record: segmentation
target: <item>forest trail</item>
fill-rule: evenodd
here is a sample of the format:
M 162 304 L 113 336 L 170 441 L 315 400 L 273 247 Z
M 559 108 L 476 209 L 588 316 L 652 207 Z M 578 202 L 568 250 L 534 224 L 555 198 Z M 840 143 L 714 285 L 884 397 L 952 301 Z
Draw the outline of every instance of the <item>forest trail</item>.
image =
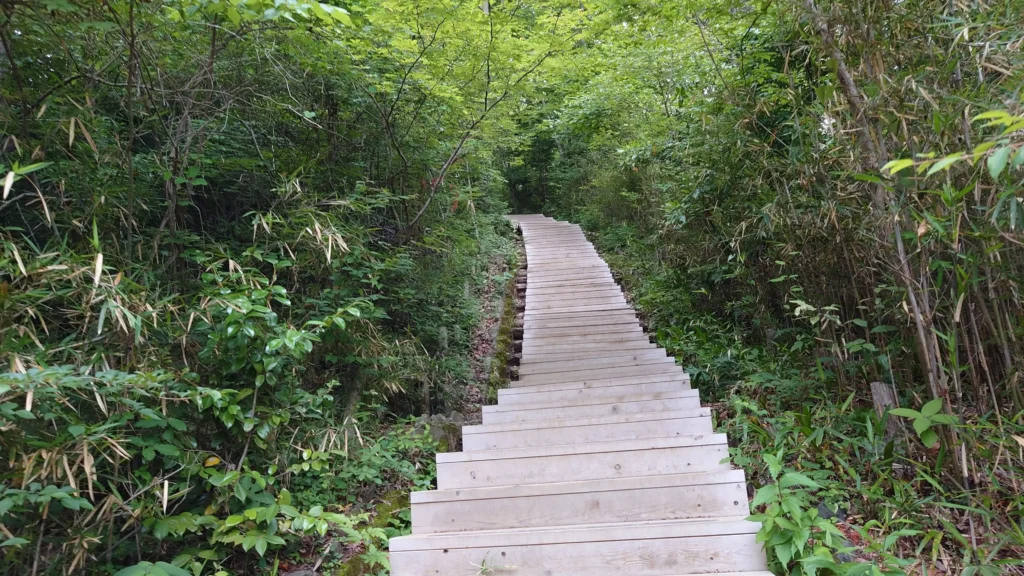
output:
M 762 546 L 754 540 L 759 525 L 745 520 L 749 513 L 744 472 L 730 466 L 725 434 L 713 434 L 710 411 L 702 407 L 688 376 L 663 349 L 652 344 L 607 266 L 577 226 L 536 215 L 513 217 L 523 233 L 528 261 L 520 377 L 499 394 L 499 405 L 483 407 L 483 424 L 463 427 L 463 452 L 437 455 L 437 491 L 412 493 L 412 535 L 390 540 L 392 576 L 434 575 L 467 576 L 490 574 L 573 576 L 678 576 L 686 574 L 719 573 L 770 576 Z

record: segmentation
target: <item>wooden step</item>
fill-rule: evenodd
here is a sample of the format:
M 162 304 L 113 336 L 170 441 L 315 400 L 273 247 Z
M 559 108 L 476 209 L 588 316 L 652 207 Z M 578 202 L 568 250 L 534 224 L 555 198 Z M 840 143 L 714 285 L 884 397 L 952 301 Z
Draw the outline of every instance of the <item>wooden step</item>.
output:
M 482 433 L 516 431 L 552 428 L 583 426 L 592 426 L 650 420 L 660 420 L 678 418 L 692 418 L 710 416 L 710 409 L 703 407 L 699 408 L 679 411 L 663 411 L 646 413 L 622 414 L 574 419 L 563 419 L 543 420 L 490 424 L 464 425 L 462 434 L 466 435 Z
M 539 328 L 595 326 L 620 324 L 639 325 L 639 319 L 631 312 L 613 311 L 607 314 L 579 316 L 566 316 L 555 318 L 533 317 L 524 321 L 523 329 Z
M 745 515 L 749 513 L 744 472 L 739 470 L 724 472 L 666 475 L 506 487 L 415 492 L 411 494 L 413 534 L 458 532 L 588 524 L 592 525 L 619 522 L 641 522 Z
M 716 520 L 684 520 L 468 532 L 464 533 L 415 535 L 392 539 L 390 544 L 392 573 L 413 575 L 476 576 L 483 574 L 506 574 L 574 576 L 662 576 L 767 570 L 765 555 L 755 537 L 760 525 L 736 517 Z
M 666 351 L 651 344 L 645 348 L 624 350 L 585 351 L 572 353 L 580 356 L 570 359 L 565 353 L 547 354 L 532 354 L 529 358 L 523 357 L 521 366 L 529 366 L 572 361 L 577 360 L 591 360 L 596 361 L 616 359 L 661 358 L 667 358 Z
M 522 375 L 519 380 L 512 384 L 518 386 L 525 386 L 565 382 L 585 381 L 589 379 L 606 379 L 619 376 L 635 376 L 668 373 L 681 373 L 682 369 L 674 364 L 655 364 L 642 366 L 631 366 L 620 368 L 609 368 L 586 370 L 581 370 L 570 372 L 561 372 L 553 374 Z
M 532 338 L 543 339 L 560 338 L 564 336 L 585 336 L 601 334 L 612 334 L 642 336 L 644 335 L 643 331 L 638 324 L 613 324 L 611 325 L 588 326 L 583 329 L 574 326 L 564 327 L 548 327 L 523 329 L 524 339 Z
M 590 316 L 597 316 L 601 317 L 618 316 L 630 314 L 634 314 L 633 309 L 612 308 L 614 309 L 586 311 L 579 312 L 575 311 L 555 312 L 549 311 L 542 315 L 532 315 L 528 316 L 524 315 L 522 318 L 525 324 L 535 321 L 544 321 L 558 319 L 575 319 Z
M 525 363 L 521 364 L 519 372 L 521 379 L 524 375 L 541 374 L 549 374 L 563 372 L 574 372 L 583 369 L 612 368 L 618 368 L 630 366 L 642 366 L 656 364 L 675 364 L 675 358 L 662 355 L 633 354 L 628 356 L 622 355 L 608 355 L 603 358 L 578 360 L 563 360 Z
M 628 304 L 624 303 L 616 303 L 570 306 L 532 311 L 527 309 L 523 315 L 527 318 L 533 315 L 544 315 L 560 313 L 563 314 L 574 312 L 599 311 L 604 310 L 631 310 Z
M 573 382 L 561 382 L 543 385 L 512 387 L 499 391 L 500 395 L 531 393 L 543 391 L 570 390 L 620 386 L 658 382 L 681 382 L 684 388 L 689 388 L 689 375 L 684 372 L 679 372 L 669 372 L 660 374 L 629 376 Z
M 524 308 L 527 314 L 529 314 L 534 311 L 540 311 L 569 308 L 584 306 L 612 305 L 616 305 L 615 309 L 629 309 L 621 307 L 627 305 L 625 298 L 621 293 L 617 295 L 597 298 L 562 298 L 549 300 L 535 301 L 528 300 Z
M 573 284 L 556 284 L 549 286 L 530 286 L 527 281 L 525 291 L 522 292 L 527 298 L 531 296 L 542 296 L 546 294 L 569 294 L 589 292 L 604 290 L 622 290 L 622 287 L 617 284 L 612 285 L 607 282 L 588 282 Z
M 527 279 L 527 285 L 536 287 L 560 285 L 566 282 L 578 283 L 581 281 L 586 281 L 593 284 L 606 283 L 610 285 L 616 285 L 609 271 L 597 271 L 577 274 L 568 273 L 564 275 L 541 278 Z
M 559 360 L 568 360 L 605 357 L 611 354 L 644 354 L 654 356 L 666 356 L 665 350 L 647 342 L 641 340 L 619 347 L 610 346 L 605 349 L 593 349 L 547 353 L 532 352 L 521 356 L 521 364 L 525 365 L 530 362 L 541 362 Z
M 681 391 L 690 389 L 681 381 L 668 381 L 594 388 L 581 388 L 553 391 L 536 391 L 526 394 L 501 394 L 506 390 L 499 390 L 498 399 L 500 405 L 507 406 L 522 404 L 559 403 L 565 405 L 571 405 L 578 404 L 578 399 L 629 397 L 644 394 Z
M 725 471 L 731 469 L 730 465 L 722 462 L 729 456 L 724 433 L 670 438 L 601 442 L 584 445 L 560 445 L 524 448 L 437 454 L 437 487 L 442 490 L 462 488 L 546 483 L 667 474 Z
M 645 333 L 624 335 L 614 333 L 604 334 L 579 335 L 570 337 L 545 339 L 542 343 L 535 339 L 522 341 L 522 351 L 524 355 L 530 353 L 551 353 L 574 352 L 594 350 L 615 350 L 620 347 L 623 349 L 637 347 L 651 343 L 648 337 Z
M 650 342 L 649 336 L 642 332 L 623 333 L 615 332 L 606 333 L 596 332 L 592 333 L 542 337 L 535 336 L 522 342 L 524 352 L 528 350 L 534 349 L 585 348 L 581 345 L 599 343 L 605 345 L 614 342 L 629 341 Z
M 611 398 L 600 398 L 600 403 L 571 406 L 554 406 L 546 408 L 529 408 L 514 410 L 497 411 L 498 406 L 485 406 L 482 418 L 484 424 L 562 418 L 582 418 L 608 415 L 690 409 L 700 407 L 698 396 L 684 396 L 680 394 L 666 395 L 664 397 L 634 400 L 619 397 Z M 662 396 L 659 392 L 648 396 Z M 511 408 L 520 408 L 514 404 Z
M 571 303 L 576 302 L 582 304 L 594 304 L 623 301 L 625 300 L 623 293 L 617 288 L 609 288 L 603 291 L 576 293 L 569 293 L 550 295 L 535 295 L 527 296 L 526 300 L 525 309 L 535 308 L 542 305 L 553 307 L 557 304 L 563 307 L 567 302 Z
M 598 265 L 594 264 L 590 265 L 572 263 L 574 264 L 556 264 L 540 266 L 535 269 L 528 269 L 528 275 L 527 284 L 538 281 L 542 282 L 549 279 L 569 277 L 574 278 L 610 275 L 611 273 L 607 265 L 603 264 Z
M 575 397 L 568 401 L 564 400 L 547 401 L 548 393 L 530 395 L 539 402 L 515 402 L 484 406 L 482 408 L 484 414 L 494 414 L 510 412 L 556 409 L 560 408 L 570 410 L 577 407 L 632 402 L 645 402 L 670 399 L 689 398 L 698 399 L 697 406 L 699 408 L 699 391 L 695 389 L 684 389 L 680 387 L 672 390 L 640 393 L 632 393 L 628 392 L 615 396 L 589 396 L 583 395 Z
M 603 282 L 601 283 L 575 289 L 565 289 L 560 286 L 558 290 L 552 289 L 538 289 L 531 291 L 529 290 L 525 293 L 526 303 L 538 301 L 553 300 L 571 298 L 590 299 L 602 297 L 610 297 L 623 295 L 622 289 L 617 285 L 611 283 Z
M 704 435 L 713 433 L 710 411 L 703 408 L 686 410 L 614 415 L 579 419 L 563 419 L 531 421 L 490 425 L 463 426 L 463 450 L 467 452 L 574 444 Z
M 527 291 L 538 290 L 547 290 L 562 289 L 575 286 L 600 287 L 619 286 L 615 281 L 604 278 L 593 279 L 589 278 L 569 278 L 562 280 L 554 280 L 543 282 L 533 282 L 527 281 L 526 287 Z
M 529 275 L 554 269 L 562 272 L 569 271 L 584 271 L 590 268 L 596 268 L 609 269 L 607 264 L 596 254 L 578 250 L 575 254 L 555 254 L 540 256 L 528 254 L 527 261 L 528 281 Z

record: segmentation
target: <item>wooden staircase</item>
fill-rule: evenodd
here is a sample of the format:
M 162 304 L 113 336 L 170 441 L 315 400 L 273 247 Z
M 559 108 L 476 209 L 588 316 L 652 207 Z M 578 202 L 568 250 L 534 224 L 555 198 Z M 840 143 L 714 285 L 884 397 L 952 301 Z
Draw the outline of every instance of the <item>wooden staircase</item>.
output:
M 709 410 L 701 407 L 697 391 L 689 387 L 689 378 L 662 349 L 652 345 L 607 267 L 577 226 L 536 215 L 514 217 L 523 233 L 528 263 L 520 378 L 499 394 L 499 405 L 483 407 L 483 424 L 463 427 L 463 453 L 437 454 L 438 490 L 411 494 L 413 535 L 390 540 L 392 576 L 473 576 L 482 575 L 565 576 L 675 576 L 710 573 L 767 576 L 765 554 L 754 538 L 759 526 L 744 519 L 749 514 L 743 470 L 731 469 L 725 435 L 713 433 Z

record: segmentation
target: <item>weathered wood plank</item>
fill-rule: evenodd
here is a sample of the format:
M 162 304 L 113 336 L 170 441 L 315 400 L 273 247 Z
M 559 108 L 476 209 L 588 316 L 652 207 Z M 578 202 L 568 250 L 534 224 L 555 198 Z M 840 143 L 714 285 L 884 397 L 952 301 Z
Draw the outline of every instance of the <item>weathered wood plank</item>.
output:
M 537 485 L 413 493 L 412 529 L 414 534 L 457 532 L 620 522 L 641 522 L 742 515 L 747 513 L 746 487 L 742 470 L 724 473 L 673 475 Z
M 666 539 L 737 535 L 754 535 L 759 529 L 758 525 L 737 517 L 729 517 L 716 520 L 626 523 L 619 525 L 583 525 L 568 527 L 553 527 L 549 529 L 494 531 L 483 531 L 464 534 L 436 534 L 412 536 L 391 547 L 393 551 L 410 551 L 432 549 L 439 544 L 450 550 L 499 545 L 522 547 L 537 547 L 558 544 L 627 541 L 639 539 Z M 660 573 L 665 574 L 685 573 L 685 571 Z
M 513 383 L 517 386 L 527 386 L 539 384 L 546 384 L 564 382 L 584 382 L 590 379 L 606 379 L 619 376 L 634 376 L 669 373 L 681 373 L 683 369 L 673 364 L 656 364 L 640 366 L 630 366 L 622 368 L 608 368 L 563 372 L 555 374 L 522 375 L 519 380 Z
M 636 354 L 627 356 L 621 355 L 609 355 L 601 359 L 567 360 L 523 363 L 520 368 L 520 376 L 531 374 L 537 374 L 561 372 L 572 372 L 585 368 L 589 369 L 646 365 L 652 364 L 675 363 L 675 358 L 666 356 Z
M 671 396 L 662 398 L 631 400 L 624 398 L 603 398 L 601 403 L 506 411 L 485 411 L 482 416 L 483 424 L 564 418 L 580 418 L 607 415 L 691 409 L 698 408 L 700 404 L 698 397 Z
M 559 403 L 566 405 L 574 405 L 577 398 L 605 398 L 624 397 L 643 394 L 689 390 L 682 382 L 670 381 L 595 388 L 580 388 L 568 390 L 541 391 L 525 394 L 499 394 L 500 405 L 506 406 L 524 404 Z
M 686 418 L 709 417 L 711 413 L 707 407 L 689 410 L 657 412 L 633 414 L 623 414 L 608 416 L 574 419 L 563 419 L 539 421 L 517 422 L 488 425 L 484 424 L 463 426 L 463 434 L 468 435 L 481 433 L 514 431 L 577 426 L 592 426 L 650 420 L 661 420 L 677 418 Z
M 534 421 L 520 424 L 534 424 L 547 426 L 542 428 L 471 433 L 463 433 L 463 448 L 466 452 L 549 446 L 565 444 L 578 444 L 700 435 L 713 433 L 711 418 L 699 409 L 684 411 L 673 411 L 620 415 L 609 417 L 587 419 Z M 598 424 L 562 425 L 570 422 L 606 421 Z M 656 419 L 657 414 L 689 415 Z M 497 427 L 501 425 L 478 425 L 479 428 Z
M 724 437 L 713 436 L 664 438 L 596 443 L 586 446 L 566 445 L 437 455 L 438 489 L 445 489 L 558 482 L 701 472 L 728 471 L 731 467 L 721 461 L 729 456 Z M 459 460 L 450 461 L 445 457 L 460 456 Z M 479 457 L 484 459 L 469 460 L 465 457 Z
M 667 373 L 607 378 L 570 382 L 558 382 L 549 384 L 517 387 L 510 387 L 501 391 L 501 394 L 506 395 L 538 392 L 542 391 L 569 390 L 608 387 L 614 387 L 635 384 L 640 384 L 658 382 L 680 382 L 685 388 L 689 388 L 689 375 L 681 371 Z

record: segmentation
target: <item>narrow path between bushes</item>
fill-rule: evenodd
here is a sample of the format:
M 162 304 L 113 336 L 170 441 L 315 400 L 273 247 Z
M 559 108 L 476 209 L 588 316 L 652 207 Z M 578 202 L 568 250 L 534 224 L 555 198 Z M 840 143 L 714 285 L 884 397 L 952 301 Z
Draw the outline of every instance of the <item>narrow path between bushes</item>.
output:
M 744 472 L 730 466 L 725 435 L 713 433 L 709 410 L 701 407 L 698 392 L 689 387 L 689 378 L 662 349 L 651 343 L 607 266 L 577 226 L 536 215 L 513 217 L 524 236 L 527 261 L 521 361 L 518 380 L 499 392 L 499 405 L 483 407 L 483 424 L 463 427 L 463 452 L 438 455 L 438 490 L 412 493 L 412 535 L 390 540 L 392 576 L 505 574 L 567 576 L 672 576 L 709 573 L 734 573 L 767 576 L 765 554 L 754 538 L 759 526 L 744 519 L 749 515 Z

